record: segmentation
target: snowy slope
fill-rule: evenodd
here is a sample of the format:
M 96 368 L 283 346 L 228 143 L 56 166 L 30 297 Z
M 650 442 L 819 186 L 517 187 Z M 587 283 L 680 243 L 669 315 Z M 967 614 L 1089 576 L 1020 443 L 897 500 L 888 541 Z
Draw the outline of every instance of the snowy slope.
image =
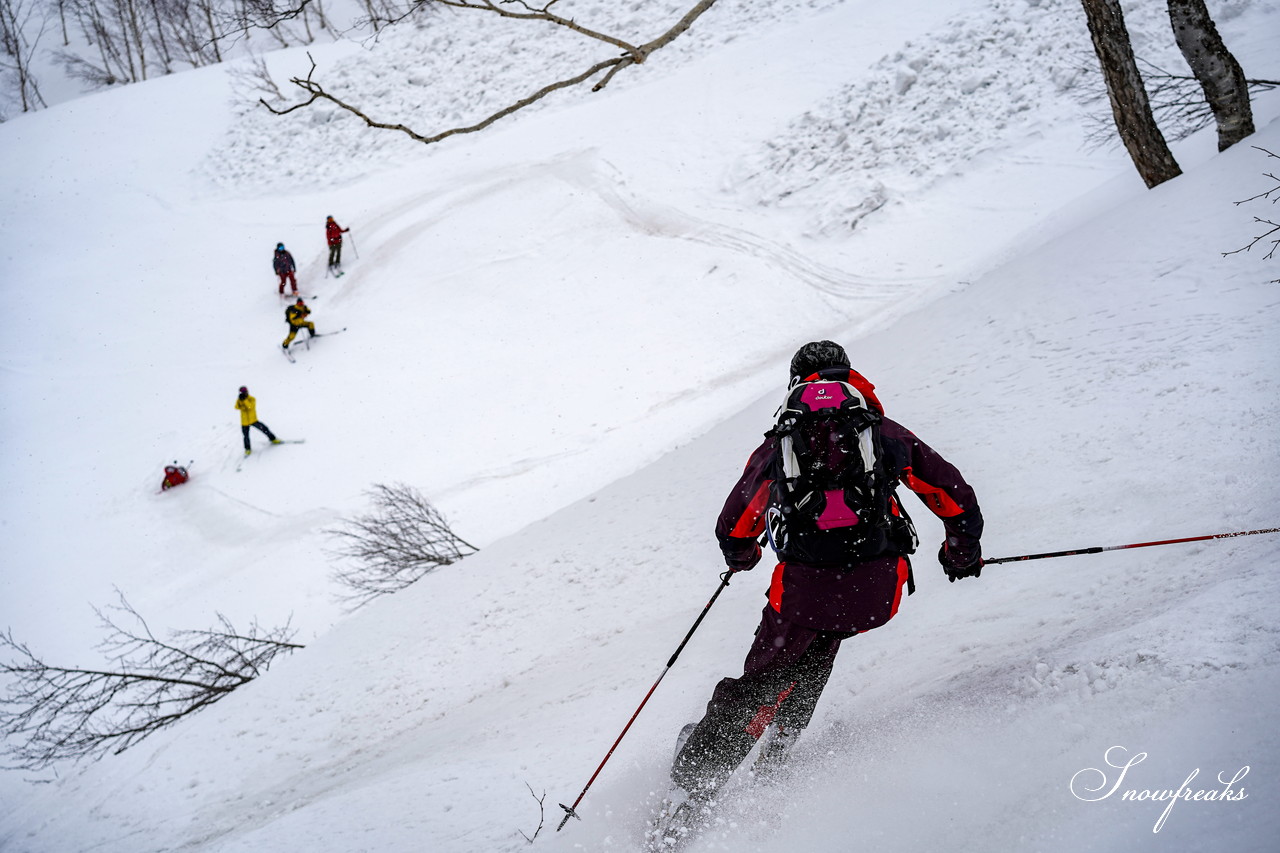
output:
M 539 820 L 526 782 L 551 801 L 573 798 L 716 583 L 713 513 L 772 411 L 785 359 L 800 341 L 826 334 L 845 341 L 892 411 L 971 474 L 985 506 L 992 555 L 1275 525 L 1276 292 L 1257 258 L 1218 256 L 1253 236 L 1234 200 L 1257 192 L 1261 156 L 1244 147 L 1216 158 L 1205 135 L 1178 149 L 1188 176 L 1148 194 L 1117 153 L 1081 153 L 1067 101 L 1040 102 L 1041 123 L 922 184 L 899 188 L 889 205 L 840 239 L 810 237 L 811 212 L 833 209 L 843 185 L 793 211 L 759 205 L 755 186 L 726 186 L 795 115 L 900 46 L 956 32 L 943 10 L 921 2 L 914 28 L 868 4 L 847 4 L 735 42 L 588 102 L 567 103 L 334 187 L 304 169 L 291 189 L 207 181 L 234 118 L 206 105 L 228 92 L 221 70 L 209 69 L 63 105 L 3 127 L 6 206 L 4 385 L 3 623 L 51 657 L 83 656 L 95 639 L 91 611 L 120 587 L 158 626 L 203 627 L 216 611 L 275 624 L 292 615 L 309 647 L 218 706 L 128 752 L 32 787 L 4 774 L 0 848 L 20 850 L 515 850 Z M 779 795 L 743 793 L 707 849 L 847 849 L 854 838 L 905 851 L 971 839 L 974 848 L 1269 849 L 1276 745 L 1265 716 L 1275 697 L 1273 542 L 1267 538 L 1030 564 L 951 587 L 929 566 L 938 528 L 924 524 L 920 591 L 890 628 L 849 642 L 800 759 L 800 776 Z M 565 849 L 635 849 L 647 796 L 660 785 L 672 735 L 744 654 L 766 577 L 737 578 L 581 809 L 586 821 L 538 843 Z M 344 620 L 333 602 L 320 530 L 360 506 L 363 487 L 397 478 L 422 487 L 484 551 Z M 1065 784 L 1115 742 L 1150 752 L 1140 783 L 1155 789 L 1253 764 L 1248 801 L 1181 804 L 1158 835 L 1153 804 L 1079 802 Z M 279 239 L 297 253 L 318 323 L 350 326 L 290 365 L 272 351 L 283 331 L 267 257 Z M 234 387 L 252 387 L 264 421 L 308 443 L 254 456 L 238 474 Z M 338 283 L 322 278 L 320 226 L 326 212 L 351 225 L 361 256 Z M 152 495 L 164 460 L 197 457 L 198 480 L 171 495 Z M 1223 32 L 1274 29 L 1274 12 L 1242 4 Z M 825 82 L 795 55 L 833 57 L 844 79 Z M 155 144 L 136 148 L 135 128 L 147 126 Z M 1264 125 L 1277 105 L 1258 100 Z
M 569 800 L 607 747 L 715 583 L 716 552 L 706 533 L 717 502 L 773 408 L 769 398 L 662 461 L 346 621 L 262 679 L 188 724 L 35 794 L 20 825 L 35 835 L 14 849 L 205 849 L 209 850 L 518 849 L 537 824 L 537 806 L 523 785 Z M 705 849 L 775 849 L 782 838 L 805 849 L 838 850 L 867 832 L 882 849 L 1153 849 L 1271 849 L 1277 746 L 1269 710 L 1277 696 L 1275 634 L 1267 627 L 1277 599 L 1276 541 L 1260 538 L 988 569 L 981 581 L 951 587 L 922 554 L 919 591 L 893 625 L 848 643 L 802 756 L 795 787 L 731 803 L 738 822 Z M 1280 368 L 1269 342 L 1276 292 L 1245 269 L 1204 250 L 1234 230 L 1206 201 L 1254 170 L 1240 150 L 1055 242 L 852 348 L 893 412 L 972 473 L 991 520 L 987 552 L 1118 542 L 1275 523 L 1275 414 Z M 584 821 L 541 843 L 559 849 L 634 849 L 645 798 L 660 779 L 672 732 L 697 711 L 715 677 L 731 671 L 751 634 L 766 578 L 758 573 L 735 580 L 583 807 Z M 1151 804 L 1079 803 L 1065 785 L 1115 743 L 1151 753 L 1133 785 L 1175 788 L 1197 766 L 1206 776 L 1252 764 L 1251 799 L 1228 804 L 1181 803 L 1159 836 L 1149 830 L 1161 811 Z M 947 370 L 918 342 L 953 324 L 970 331 L 950 338 Z M 1072 260 L 1073 272 L 1049 279 L 1033 272 Z M 1133 268 L 1165 272 L 1134 282 Z M 937 525 L 924 525 L 926 543 L 937 542 Z

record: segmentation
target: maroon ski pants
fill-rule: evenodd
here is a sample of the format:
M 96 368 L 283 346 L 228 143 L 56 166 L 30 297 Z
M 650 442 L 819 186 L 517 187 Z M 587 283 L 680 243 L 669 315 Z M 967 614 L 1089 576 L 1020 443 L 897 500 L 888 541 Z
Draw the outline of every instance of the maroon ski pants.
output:
M 703 719 L 697 724 L 677 756 L 672 769 L 673 781 L 688 791 L 713 791 L 723 784 L 742 761 L 772 721 L 792 734 L 807 726 L 828 679 L 842 640 L 854 635 L 844 632 L 812 630 L 782 619 L 771 606 L 766 606 L 740 678 L 725 678 L 715 687 Z

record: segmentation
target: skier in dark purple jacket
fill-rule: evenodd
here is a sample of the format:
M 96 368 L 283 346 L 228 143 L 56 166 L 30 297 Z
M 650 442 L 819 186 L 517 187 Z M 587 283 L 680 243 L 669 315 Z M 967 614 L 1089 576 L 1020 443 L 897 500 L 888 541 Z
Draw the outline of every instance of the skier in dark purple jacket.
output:
M 279 279 L 279 294 L 283 296 L 286 282 L 292 285 L 292 294 L 296 296 L 298 292 L 295 272 L 296 266 L 293 256 L 285 248 L 284 243 L 278 243 L 273 258 L 273 268 Z
M 889 496 L 889 512 L 906 523 L 875 541 L 858 556 L 821 563 L 790 559 L 784 544 L 768 590 L 768 602 L 740 678 L 724 678 L 715 688 L 702 721 L 686 730 L 671 773 L 679 795 L 708 801 L 767 731 L 755 767 L 763 773 L 777 767 L 810 719 L 827 680 L 842 640 L 886 624 L 897 612 L 904 586 L 913 589 L 908 555 L 915 547 L 915 534 L 895 494 Z M 890 489 L 899 482 L 915 493 L 943 523 L 946 535 L 938 557 L 950 580 L 980 576 L 983 520 L 973 489 L 951 464 L 906 428 L 886 418 L 877 418 L 885 477 Z M 734 572 L 752 569 L 762 556 L 758 541 L 778 492 L 770 487 L 778 469 L 779 437 L 768 433 L 727 498 L 715 529 L 727 565 Z M 883 409 L 866 379 L 852 369 L 844 348 L 827 340 L 800 347 L 791 363 L 792 384 L 831 378 L 855 388 L 870 409 L 883 417 Z

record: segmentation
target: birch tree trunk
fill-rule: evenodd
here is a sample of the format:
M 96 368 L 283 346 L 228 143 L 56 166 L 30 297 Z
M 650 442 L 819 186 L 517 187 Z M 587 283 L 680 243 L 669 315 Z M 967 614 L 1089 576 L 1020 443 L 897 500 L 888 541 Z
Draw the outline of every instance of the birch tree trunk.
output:
M 1168 0 L 1168 10 L 1175 39 L 1184 57 L 1201 86 L 1217 123 L 1219 152 L 1224 150 L 1255 132 L 1247 82 L 1242 68 L 1224 44 L 1203 0 Z
M 1150 188 L 1179 175 L 1181 171 L 1154 119 L 1146 91 L 1135 61 L 1129 36 L 1118 0 L 1082 0 L 1092 40 L 1103 72 L 1118 133 L 1146 185 Z

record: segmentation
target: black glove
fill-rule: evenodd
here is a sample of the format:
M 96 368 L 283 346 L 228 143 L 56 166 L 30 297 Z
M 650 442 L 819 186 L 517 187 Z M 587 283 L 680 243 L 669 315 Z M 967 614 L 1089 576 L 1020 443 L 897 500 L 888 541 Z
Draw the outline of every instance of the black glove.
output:
M 938 554 L 938 559 L 945 571 L 950 582 L 955 582 L 958 578 L 979 577 L 983 564 L 980 544 L 975 543 L 970 547 L 962 547 L 957 541 L 954 545 L 950 539 L 942 544 Z
M 762 557 L 761 546 L 751 539 L 745 549 L 724 550 L 725 564 L 734 572 L 752 570 Z

